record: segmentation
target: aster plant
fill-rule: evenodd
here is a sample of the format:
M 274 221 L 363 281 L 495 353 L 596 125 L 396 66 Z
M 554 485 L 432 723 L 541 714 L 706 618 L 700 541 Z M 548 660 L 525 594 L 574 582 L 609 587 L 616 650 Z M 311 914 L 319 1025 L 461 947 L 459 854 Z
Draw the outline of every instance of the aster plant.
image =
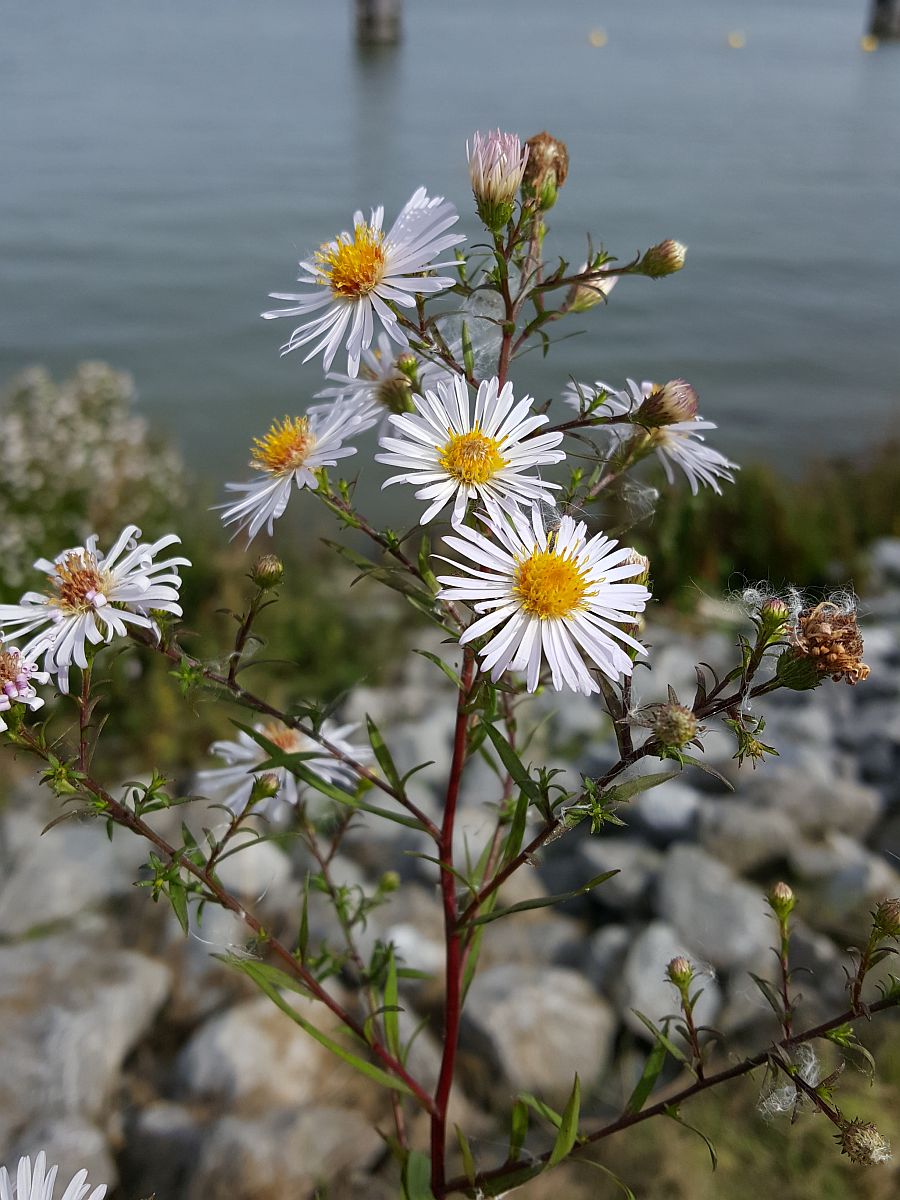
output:
M 225 956 L 302 1028 L 390 1095 L 393 1130 L 386 1135 L 405 1200 L 501 1195 L 633 1125 L 679 1111 L 694 1095 L 751 1072 L 767 1075 L 770 1111 L 814 1109 L 835 1123 L 839 1149 L 855 1163 L 879 1165 L 891 1151 L 878 1129 L 840 1111 L 813 1048 L 854 1049 L 854 1022 L 900 1004 L 900 980 L 872 995 L 869 974 L 893 952 L 900 932 L 900 901 L 885 897 L 849 963 L 846 1008 L 813 1028 L 801 1028 L 788 956 L 797 896 L 781 881 L 768 893 L 777 961 L 771 978 L 754 980 L 773 1010 L 772 1042 L 739 1063 L 720 1053 L 696 1020 L 699 972 L 687 956 L 675 954 L 666 972 L 674 1010 L 660 1027 L 643 1017 L 654 1044 L 632 1093 L 610 1119 L 582 1115 L 579 1078 L 561 1112 L 529 1093 L 511 1098 L 509 1149 L 473 1149 L 464 1130 L 449 1126 L 463 1008 L 491 923 L 603 887 L 609 872 L 562 896 L 506 904 L 503 886 L 578 825 L 600 837 L 631 797 L 703 764 L 704 734 L 714 726 L 731 731 L 737 759 L 756 765 L 770 754 L 754 702 L 772 692 L 864 683 L 863 643 L 852 596 L 811 599 L 796 593 L 749 593 L 734 667 L 720 676 L 699 663 L 695 695 L 642 705 L 634 675 L 655 660 L 642 623 L 652 599 L 653 564 L 640 553 L 639 511 L 629 514 L 629 540 L 597 518 L 635 493 L 634 477 L 721 493 L 739 468 L 703 439 L 716 425 L 699 417 L 697 392 L 677 374 L 660 382 L 561 382 L 558 401 L 531 398 L 525 364 L 515 385 L 509 375 L 527 349 L 549 348 L 556 323 L 598 315 L 621 279 L 671 276 L 685 264 L 685 247 L 668 239 L 623 262 L 594 247 L 578 270 L 544 257 L 548 217 L 569 175 L 568 149 L 546 131 L 526 141 L 500 131 L 475 135 L 467 148 L 469 180 L 483 230 L 464 252 L 456 207 L 420 186 L 386 233 L 382 208 L 354 214 L 352 231 L 332 233 L 300 266 L 300 292 L 275 295 L 289 306 L 263 314 L 300 320 L 282 350 L 322 354 L 327 377 L 308 408 L 275 420 L 247 451 L 258 480 L 228 485 L 238 496 L 222 507 L 222 523 L 251 540 L 273 529 L 288 505 L 323 504 L 353 541 L 331 543 L 362 576 L 396 591 L 440 638 L 423 650 L 456 717 L 439 803 L 414 770 L 402 773 L 373 713 L 359 729 L 307 695 L 279 704 L 262 681 L 265 611 L 291 581 L 272 552 L 257 560 L 233 641 L 211 662 L 196 657 L 177 625 L 183 557 L 157 558 L 179 539 L 172 533 L 147 544 L 130 525 L 105 555 L 94 538 L 35 564 L 45 583 L 0 611 L 0 726 L 10 744 L 43 760 L 45 780 L 61 798 L 106 827 L 142 836 L 152 847 L 143 880 L 155 899 L 167 898 L 187 934 L 208 904 L 220 905 L 244 924 L 252 951 Z M 166 659 L 184 695 L 237 707 L 234 738 L 217 740 L 186 797 L 159 772 L 115 795 L 95 768 L 102 729 L 94 663 L 111 642 Z M 435 1084 L 417 1078 L 397 1013 L 410 1005 L 405 979 L 421 969 L 391 942 L 362 950 L 367 916 L 402 883 L 391 842 L 379 841 L 385 870 L 374 888 L 349 890 L 335 882 L 329 866 L 350 831 L 385 821 L 414 837 L 442 898 L 445 966 L 440 1007 L 441 1060 Z M 311 863 L 295 936 L 283 940 L 222 884 L 218 864 L 273 830 L 299 836 Z M 528 754 L 529 702 L 537 694 L 587 697 L 616 738 L 616 761 L 574 785 Z M 353 482 L 330 471 L 349 457 L 409 498 L 405 533 L 382 527 L 359 508 Z M 487 759 L 498 781 L 483 802 L 495 816 L 486 840 L 461 855 L 456 836 L 461 787 L 475 757 Z M 200 792 L 223 814 L 218 827 L 170 842 L 149 818 L 160 809 L 195 801 Z M 50 732 L 32 715 L 52 687 L 67 694 L 74 671 L 75 736 Z M 307 915 L 315 903 L 332 906 L 337 939 L 314 944 Z M 290 1003 L 295 991 L 320 1004 L 316 1025 Z M 338 975 L 356 986 L 347 1001 L 328 985 Z M 372 456 L 362 436 L 377 424 L 380 451 Z M 412 1114 L 424 1114 L 430 1136 L 422 1141 Z M 28 1165 L 18 1191 L 36 1195 Z M 640 494 L 664 501 L 649 483 Z M 331 1037 L 336 1022 L 350 1040 Z

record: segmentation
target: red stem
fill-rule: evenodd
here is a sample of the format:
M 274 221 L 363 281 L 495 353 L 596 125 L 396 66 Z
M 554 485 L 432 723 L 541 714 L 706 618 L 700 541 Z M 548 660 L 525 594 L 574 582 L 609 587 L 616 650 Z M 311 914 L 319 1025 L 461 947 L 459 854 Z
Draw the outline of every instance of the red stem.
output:
M 443 1053 L 439 1077 L 435 1091 L 431 1130 L 432 1188 L 436 1191 L 443 1188 L 445 1181 L 445 1159 L 447 1112 L 454 1074 L 462 1006 L 463 950 L 463 936 L 458 924 L 457 885 L 453 869 L 453 834 L 462 771 L 465 763 L 468 716 L 467 705 L 474 669 L 474 655 L 470 647 L 466 647 L 460 681 L 452 759 L 446 795 L 439 852 L 441 871 L 440 882 L 444 913 L 446 952 L 446 970 Z

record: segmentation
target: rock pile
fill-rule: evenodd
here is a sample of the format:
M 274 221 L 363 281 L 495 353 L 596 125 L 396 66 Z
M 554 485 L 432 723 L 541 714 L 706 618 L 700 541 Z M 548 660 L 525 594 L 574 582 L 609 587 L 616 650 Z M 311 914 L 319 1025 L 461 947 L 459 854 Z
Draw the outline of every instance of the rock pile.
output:
M 736 772 L 730 735 L 715 729 L 705 738 L 706 760 L 736 786 L 690 768 L 674 782 L 641 795 L 619 813 L 627 825 L 592 837 L 584 825 L 547 848 L 536 868 L 527 867 L 504 888 L 503 903 L 570 890 L 606 870 L 620 871 L 608 883 L 560 908 L 534 910 L 488 925 L 462 1031 L 459 1116 L 481 1128 L 522 1089 L 561 1105 L 576 1070 L 600 1107 L 629 1082 L 650 1037 L 635 1008 L 657 1023 L 674 1008 L 674 991 L 663 979 L 665 964 L 676 954 L 688 955 L 704 974 L 698 1019 L 735 1039 L 760 1043 L 774 1034 L 771 1013 L 747 972 L 771 975 L 773 930 L 762 895 L 777 878 L 787 878 L 799 896 L 794 953 L 804 999 L 798 1020 L 807 1025 L 842 1006 L 842 948 L 865 933 L 873 903 L 900 890 L 900 543 L 884 543 L 873 558 L 886 588 L 862 618 L 871 678 L 858 688 L 830 684 L 808 694 L 777 694 L 768 701 L 766 735 L 780 756 L 754 771 Z M 44 1146 L 67 1178 L 82 1166 L 128 1195 L 238 1200 L 310 1195 L 324 1183 L 332 1200 L 393 1194 L 377 1176 L 387 1152 L 372 1123 L 388 1129 L 386 1098 L 308 1037 L 213 955 L 246 947 L 245 932 L 229 915 L 211 911 L 185 940 L 169 912 L 132 885 L 145 850 L 119 831 L 110 843 L 101 828 L 70 820 L 39 836 L 50 811 L 45 793 L 24 780 L 10 787 L 0 823 L 0 1163 Z M 373 883 L 385 869 L 399 870 L 404 886 L 370 916 L 362 951 L 389 939 L 404 962 L 433 975 L 404 988 L 401 1026 L 409 1035 L 423 1017 L 435 1029 L 443 961 L 440 906 L 432 865 L 416 855 L 426 847 L 399 826 L 368 824 L 349 837 L 332 870 L 344 883 Z M 454 717 L 449 685 L 427 660 L 418 659 L 402 687 L 357 692 L 347 719 L 374 713 L 402 770 L 427 760 L 446 761 Z M 597 772 L 617 757 L 596 700 L 542 698 L 546 722 L 529 752 L 537 762 L 547 753 L 572 774 Z M 303 858 L 262 842 L 233 859 L 227 883 L 289 940 L 296 929 Z M 660 698 L 667 683 L 690 696 L 695 661 L 729 665 L 732 640 L 725 632 L 690 640 L 661 626 L 650 630 L 652 671 L 636 676 L 641 703 Z M 490 825 L 497 778 L 477 759 L 466 772 L 457 851 L 477 856 Z M 440 1057 L 428 1023 L 413 1043 L 411 1069 L 433 1083 Z M 437 812 L 442 774 L 437 766 L 418 775 L 419 802 Z M 313 913 L 312 938 L 335 934 L 326 910 Z M 333 1034 L 333 1023 L 316 1011 L 318 1025 Z

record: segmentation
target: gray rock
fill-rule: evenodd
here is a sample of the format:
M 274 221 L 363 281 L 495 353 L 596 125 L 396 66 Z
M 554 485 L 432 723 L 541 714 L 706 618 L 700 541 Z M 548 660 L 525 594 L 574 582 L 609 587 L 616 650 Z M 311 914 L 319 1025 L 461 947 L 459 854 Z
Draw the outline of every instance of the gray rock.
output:
M 204 1132 L 199 1116 L 182 1105 L 166 1101 L 155 1101 L 138 1110 L 128 1131 L 122 1160 L 130 1195 L 145 1197 L 155 1196 L 172 1198 L 183 1195 L 186 1182 L 202 1150 Z
M 463 1021 L 461 1046 L 464 1058 L 462 1065 L 475 1092 L 505 1106 L 513 1093 L 526 1089 L 535 1092 L 552 1105 L 562 1106 L 571 1090 L 576 1072 L 588 1091 L 608 1065 L 616 1023 L 612 1010 L 581 975 L 566 969 L 506 965 L 495 967 L 476 976 L 469 993 Z
M 729 869 L 695 847 L 677 844 L 669 852 L 660 874 L 657 891 L 657 912 L 660 918 L 673 924 L 693 953 L 719 969 L 729 970 L 751 961 L 771 943 L 771 923 L 767 918 L 763 895 L 734 876 Z
M 15 1132 L 37 1119 L 73 1117 L 96 1121 L 104 1115 L 125 1057 L 147 1031 L 170 989 L 170 972 L 165 966 L 131 951 L 110 948 L 97 938 L 69 933 L 0 948 L 0 1104 L 0 1148 L 8 1145 Z
M 610 994 L 618 982 L 625 959 L 632 941 L 633 936 L 624 925 L 608 925 L 599 929 L 590 937 L 587 947 L 584 964 L 584 973 L 597 989 L 606 994 Z
M 887 587 L 900 585 L 900 538 L 882 538 L 875 541 L 870 548 L 869 553 L 870 566 L 874 579 L 878 586 Z
M 871 923 L 870 911 L 880 899 L 900 895 L 900 876 L 881 856 L 874 854 L 846 835 L 834 832 L 817 842 L 805 841 L 791 847 L 791 860 L 795 873 L 806 882 L 802 892 L 804 915 L 815 928 L 825 930 L 852 943 L 863 940 Z
M 80 912 L 131 892 L 140 866 L 147 861 L 148 847 L 142 840 L 118 830 L 112 842 L 108 840 L 104 825 L 99 821 L 68 819 L 39 837 L 22 837 L 26 827 L 34 828 L 34 821 L 13 817 L 14 829 L 10 831 L 7 867 L 0 882 L 0 936 L 13 937 L 69 919 Z
M 33 1159 L 40 1150 L 45 1150 L 48 1166 L 58 1165 L 57 1195 L 82 1168 L 88 1171 L 88 1185 L 92 1189 L 104 1183 L 113 1192 L 119 1181 L 119 1174 L 105 1134 L 95 1125 L 76 1116 L 69 1116 L 52 1119 L 38 1118 L 19 1133 L 16 1144 L 5 1158 L 5 1164 L 10 1171 L 22 1156 L 28 1155 Z
M 216 1123 L 204 1139 L 202 1151 L 185 1193 L 187 1200 L 283 1200 L 287 1196 L 307 1196 L 326 1185 L 330 1199 L 339 1200 L 355 1175 L 374 1163 L 383 1151 L 383 1142 L 368 1120 L 356 1112 L 317 1104 L 313 1107 L 270 1112 L 255 1119 L 226 1117 Z
M 667 783 L 639 794 L 632 801 L 620 814 L 631 827 L 640 829 L 657 844 L 667 845 L 673 841 L 689 837 L 694 831 L 700 803 L 700 796 L 691 786 L 679 779 L 672 779 Z
M 767 809 L 737 801 L 720 800 L 703 802 L 700 814 L 698 834 L 700 845 L 714 858 L 726 864 L 737 872 L 746 872 L 786 858 L 787 848 L 798 836 L 796 826 L 785 813 L 777 809 Z
M 619 872 L 591 891 L 590 896 L 595 903 L 618 912 L 634 912 L 648 895 L 660 869 L 661 857 L 659 853 L 635 838 L 605 836 L 601 834 L 582 841 L 578 848 L 576 859 L 577 869 L 581 870 L 581 883 L 608 871 L 615 870 Z
M 679 1006 L 678 993 L 665 977 L 666 965 L 676 956 L 683 955 L 691 960 L 701 976 L 696 983 L 704 989 L 695 1009 L 696 1024 L 714 1025 L 722 1001 L 721 992 L 715 979 L 707 974 L 703 977 L 705 969 L 690 952 L 676 929 L 661 920 L 648 925 L 631 943 L 618 985 L 618 994 L 626 1025 L 641 1037 L 652 1041 L 651 1033 L 632 1010 L 637 1009 L 658 1025 L 666 1015 L 677 1013 Z
M 297 1107 L 310 1103 L 356 1105 L 366 1094 L 363 1078 L 302 1030 L 268 998 L 262 997 L 236 1005 L 203 1025 L 184 1046 L 176 1061 L 176 1077 L 183 1092 L 196 1100 L 214 1101 L 217 1105 L 247 1113 L 257 1113 L 284 1106 Z M 334 1037 L 338 1022 L 322 1004 L 293 994 L 289 998 L 291 1005 L 315 1026 Z
M 883 802 L 878 789 L 847 779 L 836 779 L 831 774 L 824 781 L 814 777 L 810 772 L 781 765 L 777 763 L 766 763 L 766 768 L 749 779 L 741 790 L 741 799 L 750 805 L 774 809 L 789 817 L 801 832 L 817 835 L 824 830 L 839 830 L 861 838 L 871 830 L 882 812 Z

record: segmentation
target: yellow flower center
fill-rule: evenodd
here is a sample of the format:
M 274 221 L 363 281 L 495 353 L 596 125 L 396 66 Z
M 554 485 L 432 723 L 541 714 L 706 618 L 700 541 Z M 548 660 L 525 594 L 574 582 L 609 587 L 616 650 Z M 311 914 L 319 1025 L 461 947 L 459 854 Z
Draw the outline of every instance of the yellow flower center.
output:
M 85 551 L 72 551 L 60 562 L 55 565 L 54 574 L 48 577 L 57 594 L 50 602 L 56 607 L 73 613 L 83 613 L 95 608 L 97 602 L 103 603 L 110 581 L 108 574 L 101 572 L 94 557 Z
M 274 474 L 279 474 L 295 470 L 302 466 L 316 445 L 317 439 L 309 427 L 309 419 L 305 417 L 292 418 L 286 417 L 281 421 L 275 421 L 263 438 L 254 438 L 250 466 L 254 469 Z
M 483 434 L 477 429 L 468 433 L 452 436 L 440 450 L 439 464 L 449 474 L 462 483 L 469 484 L 484 484 L 507 464 L 500 452 L 500 442 Z
M 575 559 L 555 553 L 552 547 L 544 551 L 536 550 L 518 566 L 515 572 L 513 589 L 526 613 L 542 620 L 567 617 L 580 608 L 591 585 Z
M 273 722 L 263 726 L 262 733 L 265 738 L 286 753 L 298 753 L 309 749 L 307 737 L 299 731 L 285 726 L 279 722 Z
M 327 282 L 335 296 L 346 299 L 358 299 L 368 294 L 377 286 L 384 274 L 385 256 L 383 245 L 384 235 L 380 230 L 372 229 L 369 225 L 361 223 L 355 226 L 353 236 L 345 233 L 334 242 L 324 244 L 315 255 L 315 262 L 327 277 Z

